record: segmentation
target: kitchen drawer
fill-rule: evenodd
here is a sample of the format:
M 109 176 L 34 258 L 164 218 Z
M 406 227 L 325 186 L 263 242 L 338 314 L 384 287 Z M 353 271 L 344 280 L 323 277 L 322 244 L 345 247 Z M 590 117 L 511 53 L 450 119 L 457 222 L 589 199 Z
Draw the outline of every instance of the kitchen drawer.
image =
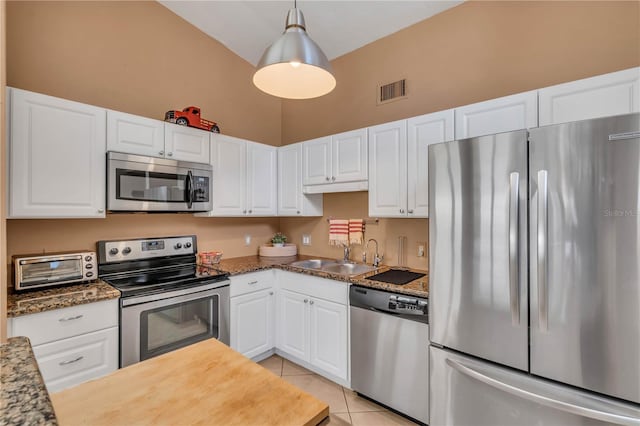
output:
M 49 392 L 55 392 L 110 373 L 118 369 L 118 326 L 33 347 L 33 351 L 43 378 Z
M 305 274 L 283 271 L 278 271 L 280 274 L 280 288 L 307 295 L 312 297 L 316 297 L 335 302 L 344 305 L 348 305 L 348 294 L 349 284 L 345 282 L 312 276 Z
M 273 287 L 275 280 L 273 270 L 266 270 L 264 271 L 254 272 L 230 277 L 231 282 L 230 287 L 230 297 L 237 296 Z
M 33 347 L 38 345 L 111 327 L 118 326 L 118 299 L 104 301 L 80 305 L 33 314 L 26 315 L 13 318 L 10 335 L 15 336 L 27 336 L 30 340 Z

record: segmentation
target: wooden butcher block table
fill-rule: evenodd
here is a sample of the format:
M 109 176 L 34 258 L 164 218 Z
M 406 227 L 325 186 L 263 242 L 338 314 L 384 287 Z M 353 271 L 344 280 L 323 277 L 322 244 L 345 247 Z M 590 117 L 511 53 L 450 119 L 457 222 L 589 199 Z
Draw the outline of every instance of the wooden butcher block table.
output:
M 51 395 L 51 399 L 60 425 L 292 425 L 316 425 L 330 414 L 328 405 L 285 381 L 214 339 L 210 339 L 130 366 L 103 377 Z

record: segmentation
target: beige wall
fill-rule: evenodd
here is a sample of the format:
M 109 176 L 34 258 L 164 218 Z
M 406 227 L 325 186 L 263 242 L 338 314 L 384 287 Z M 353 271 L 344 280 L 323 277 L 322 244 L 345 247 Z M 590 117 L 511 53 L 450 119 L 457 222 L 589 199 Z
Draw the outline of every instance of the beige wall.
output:
M 332 61 L 338 86 L 332 93 L 314 100 L 283 102 L 283 145 L 294 142 L 445 109 L 640 65 L 640 2 L 628 1 L 585 2 L 535 1 L 500 2 L 470 1 Z M 380 106 L 376 105 L 376 88 L 379 83 L 391 82 L 402 78 L 407 78 L 408 98 Z
M 432 112 L 640 65 L 640 2 L 561 2 L 557 1 L 507 2 L 472 1 L 461 5 L 332 61 L 338 84 L 332 93 L 316 100 L 283 102 L 283 144 L 289 143 Z M 303 253 L 341 256 L 341 249 L 329 247 L 327 217 L 367 217 L 367 193 L 325 195 L 324 219 L 281 219 L 281 229 L 300 243 L 301 233 L 311 233 L 313 246 L 301 249 Z M 428 219 L 387 219 L 368 229 L 367 235 L 383 242 L 386 264 L 396 265 L 397 237 L 403 235 L 408 237 L 407 252 L 408 266 L 427 269 L 427 259 L 416 257 L 417 241 L 427 241 Z M 407 78 L 408 98 L 380 106 L 376 106 L 376 86 L 394 80 Z M 360 247 L 353 251 L 359 255 Z
M 196 105 L 202 108 L 204 118 L 219 122 L 223 133 L 273 145 L 280 145 L 281 115 L 281 101 L 259 91 L 252 83 L 253 66 L 155 1 L 78 1 L 56 2 L 8 1 L 7 6 L 8 23 L 7 30 L 7 85 L 162 120 L 166 111 Z
M 331 217 L 337 219 L 368 218 L 368 192 L 362 192 L 346 193 L 324 194 L 323 200 L 325 217 L 321 219 L 315 218 L 281 218 L 280 227 L 286 234 L 291 242 L 298 244 L 299 252 L 303 254 L 314 255 L 335 258 L 343 258 L 343 247 L 328 245 L 328 239 L 329 225 L 327 219 Z M 428 219 L 380 219 L 378 224 L 368 223 L 365 228 L 365 241 L 372 237 L 379 242 L 379 253 L 384 255 L 383 264 L 397 265 L 398 243 L 398 236 L 404 236 L 408 238 L 405 244 L 406 266 L 426 270 L 428 266 L 427 257 L 417 257 L 417 251 L 418 243 L 428 243 Z M 351 259 L 361 262 L 364 245 L 353 245 Z M 301 246 L 302 234 L 311 234 L 311 246 Z M 375 244 L 371 243 L 368 250 L 367 262 L 371 263 L 373 254 L 375 250 Z

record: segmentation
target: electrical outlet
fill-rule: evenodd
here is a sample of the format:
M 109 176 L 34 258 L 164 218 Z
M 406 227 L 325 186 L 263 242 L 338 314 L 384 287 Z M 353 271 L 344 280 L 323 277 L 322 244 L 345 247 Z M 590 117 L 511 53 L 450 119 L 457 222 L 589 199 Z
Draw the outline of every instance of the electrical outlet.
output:
M 417 248 L 417 256 L 420 257 L 424 257 L 425 255 L 425 248 L 426 244 L 422 242 L 419 242 Z
M 311 236 L 308 234 L 303 234 L 302 239 L 302 244 L 305 246 L 310 246 L 311 244 Z
M 248 234 L 244 236 L 245 242 L 245 246 L 250 246 L 251 242 L 251 235 Z

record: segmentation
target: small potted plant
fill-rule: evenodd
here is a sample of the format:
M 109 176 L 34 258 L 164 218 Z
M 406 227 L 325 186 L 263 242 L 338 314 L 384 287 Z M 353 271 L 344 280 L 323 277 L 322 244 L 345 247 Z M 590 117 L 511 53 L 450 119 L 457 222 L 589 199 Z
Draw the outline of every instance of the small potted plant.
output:
M 272 238 L 271 241 L 273 246 L 276 247 L 283 247 L 287 240 L 287 237 L 283 234 L 281 232 L 277 232 Z

